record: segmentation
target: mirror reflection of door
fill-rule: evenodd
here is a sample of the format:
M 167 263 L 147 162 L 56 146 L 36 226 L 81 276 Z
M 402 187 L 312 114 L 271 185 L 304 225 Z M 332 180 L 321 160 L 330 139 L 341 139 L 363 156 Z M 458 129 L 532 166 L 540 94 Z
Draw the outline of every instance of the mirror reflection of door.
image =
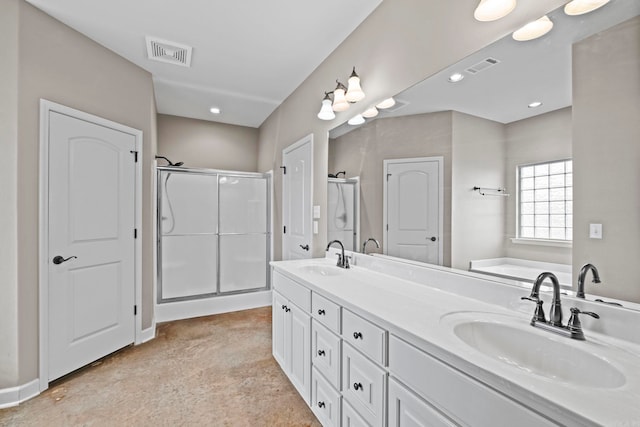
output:
M 311 258 L 312 234 L 312 200 L 311 196 L 312 186 L 313 136 L 309 135 L 283 150 L 283 178 L 283 215 L 282 260 Z
M 441 157 L 427 158 L 384 160 L 384 211 L 385 237 L 384 253 L 391 256 L 440 265 L 443 260 L 442 229 L 442 205 L 443 183 L 442 175 L 443 161 Z

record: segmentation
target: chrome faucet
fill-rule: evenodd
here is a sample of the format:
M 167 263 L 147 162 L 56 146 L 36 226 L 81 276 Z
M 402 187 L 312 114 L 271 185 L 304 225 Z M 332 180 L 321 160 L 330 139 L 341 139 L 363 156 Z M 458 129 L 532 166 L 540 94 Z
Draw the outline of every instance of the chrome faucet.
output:
M 584 284 L 587 272 L 591 270 L 593 278 L 591 283 L 601 283 L 598 270 L 593 264 L 588 263 L 583 265 L 579 272 L 578 281 L 578 289 L 575 297 L 581 298 L 585 299 Z
M 344 245 L 338 240 L 334 240 L 330 242 L 329 243 L 326 248 L 327 252 L 331 246 L 335 243 L 339 244 L 341 248 L 341 254 L 338 254 L 338 260 L 336 265 L 341 268 L 348 269 L 350 268 L 348 257 L 345 256 L 344 247 Z
M 520 297 L 524 300 L 528 300 L 536 302 L 536 309 L 530 323 L 532 326 L 575 339 L 581 340 L 585 339 L 578 316 L 580 314 L 586 314 L 599 320 L 599 316 L 595 313 L 581 311 L 575 307 L 570 308 L 571 316 L 566 327 L 562 323 L 562 310 L 560 296 L 560 286 L 557 278 L 553 273 L 545 272 L 539 275 L 535 281 L 531 292 L 528 297 Z M 539 293 L 541 285 L 547 278 L 552 282 L 553 288 L 552 305 L 549 313 L 550 321 L 546 320 L 542 306 L 543 302 L 539 297 Z
M 379 250 L 380 246 L 380 245 L 378 241 L 374 238 L 368 238 L 363 244 L 362 254 L 366 254 L 366 249 L 367 243 L 371 242 L 371 241 L 375 243 L 377 249 L 378 248 Z

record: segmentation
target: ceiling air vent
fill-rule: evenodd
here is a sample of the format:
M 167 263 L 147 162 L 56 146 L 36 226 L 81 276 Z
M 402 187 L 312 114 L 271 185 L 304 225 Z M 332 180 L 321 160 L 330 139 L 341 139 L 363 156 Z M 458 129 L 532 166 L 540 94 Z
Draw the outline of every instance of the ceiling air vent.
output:
M 147 36 L 146 41 L 148 57 L 149 59 L 172 64 L 187 67 L 191 66 L 192 47 L 176 43 Z
M 476 74 L 489 68 L 499 63 L 500 61 L 494 58 L 490 57 L 489 57 L 476 64 L 475 64 L 465 70 L 471 74 Z

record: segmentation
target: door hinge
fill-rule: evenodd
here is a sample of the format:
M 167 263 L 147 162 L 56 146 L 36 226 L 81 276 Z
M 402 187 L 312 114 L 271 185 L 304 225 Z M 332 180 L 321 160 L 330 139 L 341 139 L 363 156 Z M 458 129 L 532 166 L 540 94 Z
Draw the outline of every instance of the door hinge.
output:
M 134 228 L 134 239 L 137 239 L 137 228 Z
M 388 232 L 389 228 L 389 226 L 387 223 L 386 225 L 386 229 Z
M 386 175 L 386 180 L 388 181 L 390 176 L 392 176 L 392 174 L 388 173 Z
M 283 169 L 283 174 L 286 175 L 286 168 L 287 170 L 286 166 L 282 166 L 279 168 Z
M 130 153 L 134 154 L 134 160 L 136 164 L 138 161 L 138 151 L 132 150 L 131 149 Z
M 286 226 L 284 226 L 283 229 L 283 234 L 286 234 Z
M 134 305 L 134 316 L 137 315 L 137 305 Z

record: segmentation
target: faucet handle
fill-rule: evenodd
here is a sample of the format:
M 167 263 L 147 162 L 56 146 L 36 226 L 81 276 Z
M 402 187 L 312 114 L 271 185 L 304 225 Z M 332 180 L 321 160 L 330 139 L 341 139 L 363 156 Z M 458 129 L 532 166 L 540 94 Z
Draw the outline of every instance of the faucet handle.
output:
M 344 268 L 346 269 L 350 269 L 350 261 L 352 257 L 350 256 L 345 255 L 344 260 Z
M 336 254 L 338 258 L 336 266 L 337 265 L 338 267 L 342 267 L 343 266 L 343 262 L 342 255 L 338 253 L 339 254 Z
M 571 332 L 571 337 L 575 339 L 581 340 L 585 339 L 581 323 L 579 319 L 579 314 L 585 314 L 598 319 L 601 317 L 598 314 L 591 312 L 582 311 L 575 307 L 570 308 L 571 314 L 567 325 L 567 329 Z
M 533 318 L 532 317 L 531 323 L 533 324 L 537 322 L 539 322 L 546 323 L 546 319 L 543 308 L 542 306 L 544 301 L 538 298 L 529 297 L 525 296 L 526 297 L 521 297 L 521 300 L 528 300 L 536 303 L 536 307 Z

